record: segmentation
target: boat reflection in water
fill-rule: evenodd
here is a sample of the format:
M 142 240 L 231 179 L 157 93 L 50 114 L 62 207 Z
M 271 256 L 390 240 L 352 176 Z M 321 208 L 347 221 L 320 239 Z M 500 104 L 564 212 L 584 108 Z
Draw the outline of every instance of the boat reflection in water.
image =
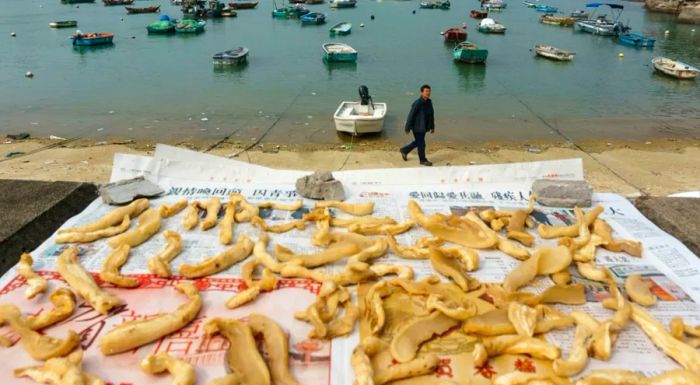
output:
M 460 89 L 467 91 L 482 90 L 485 86 L 485 81 L 487 66 L 481 65 L 462 65 L 461 63 L 455 62 L 454 69 L 456 74 L 456 78 L 459 80 L 459 85 Z

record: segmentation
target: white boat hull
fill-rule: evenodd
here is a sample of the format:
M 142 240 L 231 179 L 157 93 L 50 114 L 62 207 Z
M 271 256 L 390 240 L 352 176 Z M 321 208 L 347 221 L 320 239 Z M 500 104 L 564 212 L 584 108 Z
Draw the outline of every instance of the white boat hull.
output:
M 599 25 L 593 25 L 587 22 L 577 21 L 574 25 L 582 31 L 590 33 L 595 35 L 608 36 L 612 36 L 616 34 L 614 30 L 614 26 L 606 25 L 597 26 Z
M 386 103 L 374 103 L 374 110 L 369 106 L 361 106 L 359 102 L 343 101 L 335 112 L 334 117 L 335 125 L 337 131 L 357 135 L 371 133 L 378 133 L 383 131 L 387 107 Z
M 652 64 L 656 70 L 670 76 L 680 79 L 686 79 L 691 80 L 696 78 L 700 72 L 699 69 L 684 63 L 661 57 L 652 59 Z

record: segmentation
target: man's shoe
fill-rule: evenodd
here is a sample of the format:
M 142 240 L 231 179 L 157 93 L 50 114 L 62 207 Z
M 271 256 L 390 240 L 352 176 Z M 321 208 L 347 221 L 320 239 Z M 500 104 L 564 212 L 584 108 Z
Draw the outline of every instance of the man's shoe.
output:
M 400 150 L 401 155 L 403 160 L 405 161 L 409 160 L 407 158 L 407 154 Z
M 433 164 L 433 163 L 427 160 L 419 163 L 422 165 L 425 166 L 432 166 Z

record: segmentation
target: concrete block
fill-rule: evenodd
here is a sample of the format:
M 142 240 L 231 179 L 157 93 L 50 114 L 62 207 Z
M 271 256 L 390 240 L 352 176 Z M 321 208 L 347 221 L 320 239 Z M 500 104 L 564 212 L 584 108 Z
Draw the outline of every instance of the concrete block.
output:
M 588 182 L 579 180 L 567 180 L 539 179 L 532 184 L 532 193 L 535 194 L 536 200 L 541 205 L 553 207 L 590 207 L 592 203 L 592 195 L 593 191 L 592 187 Z
M 303 197 L 311 199 L 326 200 L 345 200 L 344 190 L 341 182 L 334 179 L 331 172 L 325 171 L 321 171 L 299 178 L 296 182 L 296 191 Z

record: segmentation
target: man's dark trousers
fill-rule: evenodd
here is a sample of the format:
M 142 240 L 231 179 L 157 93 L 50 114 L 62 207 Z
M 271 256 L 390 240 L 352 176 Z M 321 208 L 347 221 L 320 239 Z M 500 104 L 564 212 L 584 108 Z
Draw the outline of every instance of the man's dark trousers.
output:
M 424 132 L 419 133 L 413 132 L 414 137 L 414 141 L 407 145 L 401 148 L 401 152 L 405 154 L 409 154 L 416 147 L 418 151 L 419 161 L 423 162 L 427 161 L 425 154 L 425 150 L 426 146 L 425 141 L 425 137 L 426 133 Z

